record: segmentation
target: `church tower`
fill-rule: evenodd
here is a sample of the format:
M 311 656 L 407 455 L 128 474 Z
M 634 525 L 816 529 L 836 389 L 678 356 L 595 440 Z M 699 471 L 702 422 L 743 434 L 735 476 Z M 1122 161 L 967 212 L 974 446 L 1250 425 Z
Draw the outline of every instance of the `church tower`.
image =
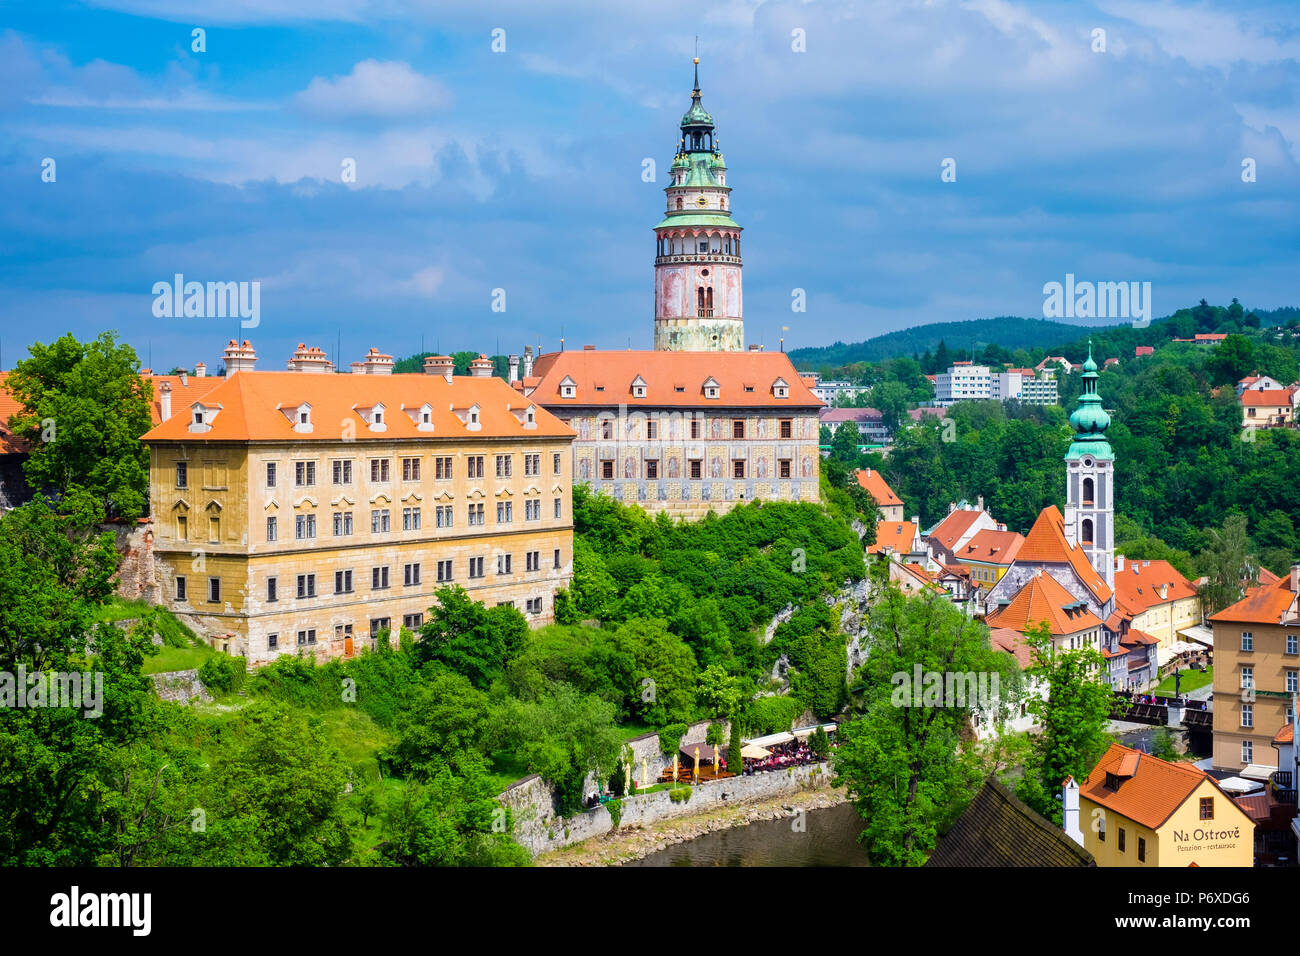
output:
M 1105 433 L 1111 419 L 1101 406 L 1101 398 L 1097 391 L 1098 374 L 1090 343 L 1088 357 L 1083 366 L 1083 391 L 1078 400 L 1078 406 L 1069 419 L 1075 435 L 1065 458 L 1067 469 L 1067 502 L 1064 517 L 1064 532 L 1069 543 L 1083 548 L 1090 562 L 1113 590 L 1114 581 L 1114 454 Z
M 741 228 L 731 217 L 725 163 L 715 134 L 713 119 L 702 105 L 698 74 L 698 61 L 695 57 L 695 81 L 691 106 L 680 122 L 681 135 L 670 171 L 670 184 L 665 188 L 667 207 L 664 219 L 656 226 L 654 349 L 681 351 L 739 351 L 744 349 L 740 243 Z

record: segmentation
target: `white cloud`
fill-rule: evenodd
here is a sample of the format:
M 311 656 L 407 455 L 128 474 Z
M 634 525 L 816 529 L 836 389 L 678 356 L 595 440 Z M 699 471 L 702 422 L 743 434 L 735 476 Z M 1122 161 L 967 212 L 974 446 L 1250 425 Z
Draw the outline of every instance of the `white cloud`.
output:
M 420 74 L 404 62 L 365 60 L 357 63 L 349 74 L 328 79 L 318 76 L 311 81 L 307 88 L 294 96 L 292 102 L 295 107 L 308 115 L 320 118 L 346 118 L 369 117 L 385 119 L 421 117 L 450 106 L 452 102 L 451 92 L 437 79 Z

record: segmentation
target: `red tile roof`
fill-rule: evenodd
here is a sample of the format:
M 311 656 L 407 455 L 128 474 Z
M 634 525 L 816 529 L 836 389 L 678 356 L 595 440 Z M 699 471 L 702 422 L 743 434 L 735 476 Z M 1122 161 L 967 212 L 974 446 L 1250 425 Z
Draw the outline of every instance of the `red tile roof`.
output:
M 880 507 L 902 505 L 902 501 L 892 490 L 879 471 L 872 469 L 861 469 L 855 473 L 859 485 L 870 494 Z
M 1243 599 L 1211 616 L 1211 622 L 1243 622 L 1265 624 L 1279 624 L 1283 616 L 1294 603 L 1297 596 L 1290 588 L 1290 576 L 1277 579 L 1273 584 L 1259 586 L 1250 590 Z
M 183 386 L 181 376 L 171 375 L 153 375 L 145 377 L 152 383 L 153 393 L 151 403 L 151 413 L 154 426 L 162 423 L 161 406 L 162 384 L 167 383 L 171 389 L 171 405 L 172 415 L 183 413 L 187 414 L 189 406 L 225 382 L 225 376 L 209 376 L 197 377 L 188 375 Z
M 525 429 L 524 412 L 533 403 L 497 377 L 455 377 L 450 384 L 440 375 L 410 374 L 386 375 L 339 375 L 291 371 L 236 372 L 200 399 L 207 408 L 220 407 L 207 432 L 191 433 L 189 403 L 179 407 L 173 397 L 173 416 L 146 433 L 145 441 L 340 441 L 349 431 L 358 441 L 479 437 L 572 437 L 575 433 L 539 405 L 535 407 L 536 429 Z M 386 431 L 370 432 L 361 410 L 384 404 Z M 304 403 L 311 406 L 312 433 L 294 432 L 293 411 Z M 420 431 L 412 415 L 426 403 L 430 405 L 433 432 Z M 458 414 L 478 405 L 481 428 L 472 432 Z
M 1023 536 L 1015 532 L 984 529 L 979 531 L 962 547 L 956 556 L 962 560 L 989 563 L 1009 566 L 1019 552 L 1025 540 Z
M 1083 583 L 1100 603 L 1105 603 L 1112 595 L 1111 589 L 1097 571 L 1092 566 L 1082 548 L 1069 546 L 1064 533 L 1064 519 L 1060 511 L 1053 505 L 1043 509 L 1020 549 L 1017 560 L 1026 563 L 1048 563 L 1069 564 Z
M 962 536 L 969 530 L 971 526 L 983 513 L 982 511 L 958 509 L 948 514 L 939 524 L 934 527 L 928 537 L 935 540 L 944 548 L 951 550 Z
M 1208 780 L 1218 788 L 1212 777 L 1188 764 L 1167 762 L 1119 744 L 1112 744 L 1106 753 L 1080 785 L 1080 795 L 1103 807 L 1151 829 L 1157 829 L 1165 823 L 1177 808 L 1191 796 L 1201 784 Z M 1116 791 L 1107 788 L 1107 774 L 1121 775 L 1121 770 L 1129 770 L 1131 775 L 1121 781 Z
M 9 426 L 9 421 L 12 416 L 22 411 L 22 406 L 4 385 L 9 372 L 0 372 L 0 454 L 21 454 L 27 451 L 27 443 L 14 435 Z
M 1118 604 L 1131 614 L 1135 615 L 1157 605 L 1193 597 L 1197 594 L 1195 587 L 1168 562 L 1163 560 L 1140 561 L 1136 560 L 1126 560 L 1124 569 L 1115 571 L 1115 591 Z M 1161 597 L 1161 587 L 1166 588 L 1166 597 Z
M 650 406 L 697 406 L 714 403 L 719 407 L 764 407 L 821 408 L 825 404 L 812 393 L 785 353 L 756 351 L 728 352 L 626 351 L 583 349 L 549 353 L 538 358 L 532 371 L 542 380 L 529 397 L 549 407 L 608 405 Z M 645 398 L 634 397 L 631 386 L 639 374 L 647 385 Z M 562 398 L 560 384 L 568 377 L 576 386 L 574 398 Z M 711 378 L 719 385 L 719 398 L 705 398 L 704 385 Z M 787 398 L 776 398 L 772 388 L 779 378 L 789 387 Z
M 1242 393 L 1240 401 L 1243 406 L 1289 407 L 1292 403 L 1291 391 L 1284 389 L 1276 390 L 1248 390 Z
M 1033 662 L 1033 649 L 1022 633 L 1012 628 L 1004 627 L 990 627 L 990 640 L 994 648 L 1005 651 L 1012 654 L 1023 669 L 1029 668 Z
M 1030 579 L 1020 590 L 1009 604 L 985 615 L 989 627 L 1008 627 L 1023 633 L 1034 626 L 1046 621 L 1053 636 L 1068 635 L 1103 626 L 1102 622 L 1087 609 L 1070 612 L 1064 608 L 1077 604 L 1078 600 L 1047 573 L 1039 573 Z
M 1275 744 L 1286 744 L 1294 742 L 1294 723 L 1288 723 L 1283 726 L 1274 737 L 1272 742 Z
M 913 522 L 888 522 L 882 521 L 877 524 L 876 537 L 876 543 L 867 547 L 867 553 L 878 553 L 888 547 L 897 552 L 904 553 L 911 551 L 915 538 L 917 527 Z

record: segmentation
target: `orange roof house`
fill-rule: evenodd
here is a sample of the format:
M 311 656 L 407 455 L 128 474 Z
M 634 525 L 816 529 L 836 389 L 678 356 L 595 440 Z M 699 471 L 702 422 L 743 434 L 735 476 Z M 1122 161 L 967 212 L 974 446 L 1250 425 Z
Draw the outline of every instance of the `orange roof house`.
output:
M 1113 598 L 1113 592 L 1102 577 L 1091 564 L 1082 548 L 1070 546 L 1065 536 L 1063 514 L 1054 506 L 1049 506 L 1040 513 L 1020 549 L 1016 560 L 1016 564 L 1051 565 L 1067 565 L 1079 581 L 1092 595 L 1098 605 L 1104 605 Z
M 294 371 L 259 371 L 232 375 L 200 397 L 174 407 L 174 415 L 143 436 L 144 441 L 284 441 L 304 442 L 344 440 L 345 436 L 359 442 L 446 436 L 468 437 L 572 436 L 574 432 L 535 403 L 523 398 L 503 380 L 488 376 L 460 376 L 449 382 L 441 376 L 418 374 L 348 376 L 345 388 L 337 376 L 306 374 Z
M 903 512 L 903 503 L 884 479 L 878 470 L 870 469 L 862 469 L 855 472 L 857 483 L 872 496 L 881 512 L 887 519 L 892 517 L 897 520 L 901 520 Z
M 698 406 L 707 403 L 725 407 L 821 407 L 825 404 L 813 394 L 784 352 L 745 351 L 735 352 L 620 351 L 588 348 L 549 353 L 538 357 L 533 372 L 540 382 L 530 391 L 519 386 L 527 396 L 549 408 L 616 405 L 625 404 L 631 407 Z M 640 376 L 645 388 L 632 386 Z
M 1023 536 L 1016 532 L 989 529 L 985 529 L 976 533 L 959 551 L 957 556 L 964 562 L 978 562 L 999 565 L 1010 565 L 1018 554 L 1025 540 Z
M 1009 628 L 1023 634 L 1032 628 L 1046 622 L 1053 637 L 1067 637 L 1091 630 L 1100 630 L 1103 622 L 1089 611 L 1084 603 L 1074 597 L 1050 575 L 1040 573 L 1032 577 L 1007 605 L 1000 606 L 987 614 L 986 621 L 990 628 Z
M 1187 763 L 1163 761 L 1144 752 L 1113 743 L 1084 780 L 1078 783 L 1077 822 L 1096 822 L 1081 829 L 1085 848 L 1097 858 L 1098 866 L 1249 866 L 1253 864 L 1255 826 L 1248 813 L 1224 791 L 1213 777 Z
M 894 521 L 882 521 L 877 524 L 876 542 L 866 548 L 868 554 L 886 553 L 890 552 L 904 554 L 911 553 L 918 548 L 917 537 L 917 526 L 914 522 Z
M 1157 605 L 1197 596 L 1196 588 L 1168 562 L 1163 560 L 1123 560 L 1122 566 L 1117 568 L 1115 576 L 1115 589 L 1117 603 L 1130 617 Z
M 1287 575 L 1268 585 L 1261 585 L 1250 590 L 1243 599 L 1211 616 L 1210 622 L 1277 624 L 1294 621 L 1297 611 L 1297 594 L 1292 588 L 1291 578 Z

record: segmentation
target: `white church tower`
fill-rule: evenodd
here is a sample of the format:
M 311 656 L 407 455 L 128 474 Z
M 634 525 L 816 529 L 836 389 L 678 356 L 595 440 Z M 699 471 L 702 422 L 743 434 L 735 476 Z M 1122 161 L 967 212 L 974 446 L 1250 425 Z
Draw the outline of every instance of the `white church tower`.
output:
M 1090 562 L 1113 591 L 1114 587 L 1114 454 L 1105 433 L 1111 419 L 1101 406 L 1101 399 L 1097 391 L 1097 364 L 1093 361 L 1090 341 L 1088 358 L 1083 366 L 1083 391 L 1069 420 L 1075 434 L 1065 458 L 1067 469 L 1067 501 L 1064 517 L 1064 532 L 1069 543 L 1083 548 Z

